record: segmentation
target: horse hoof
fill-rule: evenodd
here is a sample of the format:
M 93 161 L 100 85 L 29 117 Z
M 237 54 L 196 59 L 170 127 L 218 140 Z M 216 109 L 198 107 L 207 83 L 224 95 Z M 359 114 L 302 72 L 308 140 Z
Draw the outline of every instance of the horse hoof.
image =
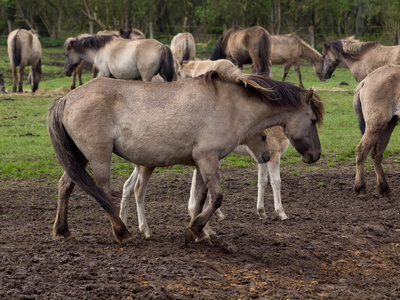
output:
M 71 235 L 67 236 L 69 237 L 65 237 L 62 241 L 64 243 L 71 243 L 76 241 L 76 240 L 75 236 Z

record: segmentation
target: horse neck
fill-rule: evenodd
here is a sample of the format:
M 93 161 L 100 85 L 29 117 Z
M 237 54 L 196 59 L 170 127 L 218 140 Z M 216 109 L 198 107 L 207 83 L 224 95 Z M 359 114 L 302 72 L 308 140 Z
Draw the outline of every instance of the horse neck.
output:
M 91 49 L 86 49 L 82 52 L 79 53 L 79 56 L 85 61 L 89 63 L 95 63 L 95 61 L 96 57 L 99 52 L 100 51 L 95 49 L 89 48 Z
M 313 64 L 315 64 L 321 61 L 321 59 L 322 55 L 317 51 L 310 46 L 302 43 L 300 44 L 301 50 L 301 58 L 302 58 L 308 61 Z

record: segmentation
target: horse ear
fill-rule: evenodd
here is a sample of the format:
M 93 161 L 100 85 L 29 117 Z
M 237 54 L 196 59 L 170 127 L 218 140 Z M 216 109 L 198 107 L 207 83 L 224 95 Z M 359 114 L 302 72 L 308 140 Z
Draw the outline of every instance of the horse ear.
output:
M 128 33 L 131 34 L 132 32 L 132 28 L 128 30 Z
M 121 28 L 119 31 L 119 34 L 122 36 L 124 32 L 125 31 Z
M 68 50 L 72 49 L 75 44 L 76 40 L 74 39 L 72 39 L 69 43 L 67 47 L 67 51 Z
M 312 98 L 313 98 L 313 89 L 311 88 L 309 88 L 306 93 L 305 98 L 307 104 L 309 104 L 310 103 Z

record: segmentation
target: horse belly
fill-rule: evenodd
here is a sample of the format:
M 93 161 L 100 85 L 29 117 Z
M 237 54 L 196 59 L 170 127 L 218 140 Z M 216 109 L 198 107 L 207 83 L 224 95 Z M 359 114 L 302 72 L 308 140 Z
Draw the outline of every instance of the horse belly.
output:
M 139 70 L 136 64 L 133 60 L 124 61 L 126 60 L 122 61 L 117 61 L 113 63 L 109 63 L 109 67 L 110 71 L 113 76 L 114 77 L 118 79 L 140 79 L 141 77 Z

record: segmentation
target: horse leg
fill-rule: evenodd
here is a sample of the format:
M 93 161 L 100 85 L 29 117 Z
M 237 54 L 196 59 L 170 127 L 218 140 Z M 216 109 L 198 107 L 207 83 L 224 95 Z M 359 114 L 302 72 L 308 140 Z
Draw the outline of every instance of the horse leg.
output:
M 366 194 L 365 176 L 364 163 L 367 156 L 369 152 L 374 145 L 378 139 L 380 131 L 375 131 L 372 133 L 367 130 L 364 134 L 359 144 L 356 148 L 355 152 L 356 160 L 356 176 L 354 189 L 356 193 L 360 196 L 365 196 Z
M 68 214 L 68 204 L 69 198 L 73 190 L 75 185 L 68 175 L 64 172 L 58 183 L 58 198 L 56 218 L 53 227 L 53 234 L 56 238 L 56 236 L 63 236 L 65 241 L 73 237 L 70 232 L 68 228 L 67 216 Z
M 206 188 L 201 188 L 202 202 L 204 202 L 206 195 L 205 190 L 206 192 L 207 187 L 211 194 L 211 201 L 210 205 L 193 220 L 189 225 L 188 231 L 192 234 L 197 237 L 197 241 L 205 240 L 210 238 L 204 233 L 203 229 L 215 211 L 217 209 L 221 206 L 223 197 L 222 188 L 220 184 L 219 176 L 218 161 L 216 157 L 205 157 L 197 161 L 198 168 L 201 172 L 201 176 L 198 175 L 196 179 L 197 187 L 205 184 Z M 201 204 L 200 201 L 196 204 Z M 200 181 L 200 176 L 202 179 Z
M 124 182 L 122 197 L 120 205 L 120 213 L 119 215 L 126 226 L 127 224 L 128 213 L 130 205 L 130 201 L 134 192 L 134 187 L 138 177 L 139 173 L 140 166 L 135 164 L 135 168 L 131 175 L 125 183 Z M 139 222 L 140 224 L 140 219 Z
M 299 86 L 304 88 L 303 84 L 302 83 L 301 76 L 300 67 L 300 63 L 298 62 L 293 64 L 295 72 L 296 72 L 298 78 L 299 84 Z
M 34 65 L 30 67 L 30 74 L 29 72 L 30 79 L 30 83 L 32 92 L 34 92 L 38 89 L 39 83 L 34 82 L 36 81 L 37 73 L 36 69 L 36 65 Z
M 92 71 L 92 78 L 96 78 L 98 73 L 98 70 L 96 66 L 94 65 L 96 64 L 93 64 Z
M 282 81 L 286 81 L 285 80 L 288 74 L 290 68 L 292 64 L 290 63 L 286 63 L 284 66 L 284 72 L 283 74 Z
M 17 72 L 16 67 L 13 63 L 12 66 L 12 77 L 13 87 L 13 91 L 14 93 L 17 92 Z
M 397 123 L 397 117 L 394 117 L 388 124 L 388 125 L 384 131 L 379 137 L 378 141 L 374 146 L 371 151 L 371 155 L 374 163 L 374 167 L 377 178 L 377 185 L 379 192 L 383 197 L 392 195 L 392 193 L 387 182 L 382 165 L 383 154 L 389 142 L 392 133 Z
M 268 181 L 268 163 L 264 163 L 262 164 L 258 164 L 258 186 L 257 207 L 257 212 L 261 220 L 266 220 L 267 218 L 265 211 L 264 203 L 265 189 L 267 185 Z
M 73 71 L 71 77 L 71 84 L 70 88 L 71 90 L 75 89 L 76 86 L 75 86 L 77 71 L 76 69 L 74 70 Z
M 201 173 L 197 167 L 193 173 L 191 190 L 190 192 L 190 196 L 188 208 L 191 219 L 192 223 L 200 213 L 201 214 L 204 208 L 205 202 L 208 192 L 207 187 L 201 175 Z M 207 232 L 203 230 L 201 240 L 206 239 L 209 237 Z
M 128 241 L 132 239 L 133 237 L 126 227 L 125 225 L 118 215 L 118 209 L 114 204 L 111 199 L 110 180 L 110 171 L 111 151 L 110 153 L 110 157 L 104 158 L 102 155 L 101 159 L 91 159 L 90 161 L 92 170 L 93 178 L 95 182 L 105 193 L 108 197 L 109 202 L 108 204 L 109 208 L 107 214 L 112 225 L 113 233 L 115 237 L 118 242 L 123 243 Z
M 281 188 L 280 165 L 280 153 L 274 153 L 269 162 L 267 163 L 269 168 L 269 172 L 274 199 L 274 207 L 275 211 L 278 215 L 281 220 L 285 220 L 289 218 L 288 217 L 284 211 L 283 206 L 281 200 Z
M 21 62 L 21 63 L 18 70 L 18 92 L 21 93 L 23 92 L 22 83 L 23 79 L 24 71 L 26 64 L 23 62 Z
M 146 238 L 149 238 L 151 235 L 147 222 L 145 215 L 144 200 L 147 189 L 147 186 L 151 175 L 155 168 L 153 167 L 148 167 L 140 166 L 139 171 L 139 175 L 134 188 L 135 195 L 137 207 L 139 226 L 139 230 L 144 233 Z
M 85 63 L 85 61 L 82 61 L 78 66 L 77 71 L 78 81 L 79 85 L 82 85 L 83 84 L 82 79 L 82 75 Z M 74 80 L 74 84 L 75 86 L 75 82 Z

